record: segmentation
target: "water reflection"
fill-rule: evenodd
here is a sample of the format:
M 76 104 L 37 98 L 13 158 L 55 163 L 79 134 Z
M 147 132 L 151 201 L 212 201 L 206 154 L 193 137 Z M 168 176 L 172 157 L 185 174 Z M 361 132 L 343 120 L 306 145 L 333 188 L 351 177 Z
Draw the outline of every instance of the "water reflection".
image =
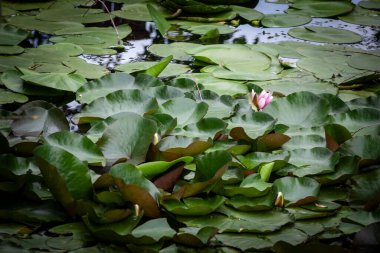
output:
M 105 66 L 112 70 L 116 65 L 123 64 L 134 61 L 145 60 L 149 60 L 151 56 L 147 52 L 147 48 L 154 43 L 163 43 L 167 44 L 173 42 L 170 39 L 171 33 L 168 38 L 163 38 L 157 33 L 154 22 L 146 22 L 128 21 L 117 19 L 118 24 L 127 22 L 132 28 L 133 33 L 125 39 L 125 51 L 115 56 L 98 57 L 94 56 L 83 56 L 88 62 Z M 253 44 L 262 43 L 271 43 L 283 41 L 303 41 L 290 37 L 287 33 L 290 28 L 269 28 L 255 27 L 248 24 L 243 24 L 238 26 L 236 30 L 233 34 L 226 36 L 221 36 L 219 43 Z M 348 46 L 371 50 L 380 50 L 378 38 L 379 30 L 375 27 L 357 25 L 348 23 L 338 20 L 322 18 L 315 18 L 308 25 L 341 28 L 349 30 L 360 34 L 363 38 L 362 43 L 348 44 Z M 283 13 L 288 8 L 288 4 L 274 4 L 261 0 L 254 9 L 265 14 Z M 173 31 L 177 37 L 179 35 L 182 39 L 178 40 L 194 42 L 199 36 L 194 36 L 184 30 L 180 35 L 178 31 Z M 321 44 L 323 43 L 307 42 L 314 44 Z M 357 0 L 352 2 L 355 3 L 360 2 Z

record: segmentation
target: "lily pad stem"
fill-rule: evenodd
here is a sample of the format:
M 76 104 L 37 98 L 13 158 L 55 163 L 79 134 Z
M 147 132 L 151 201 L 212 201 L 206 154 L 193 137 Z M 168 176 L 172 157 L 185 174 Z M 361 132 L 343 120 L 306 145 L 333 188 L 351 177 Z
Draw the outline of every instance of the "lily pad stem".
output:
M 121 41 L 120 37 L 119 32 L 115 24 L 112 16 L 111 13 L 108 8 L 104 2 L 105 1 L 99 0 L 95 0 L 100 3 L 101 3 L 101 4 L 109 15 L 111 23 L 114 29 L 117 36 L 118 41 L 118 45 L 121 45 Z

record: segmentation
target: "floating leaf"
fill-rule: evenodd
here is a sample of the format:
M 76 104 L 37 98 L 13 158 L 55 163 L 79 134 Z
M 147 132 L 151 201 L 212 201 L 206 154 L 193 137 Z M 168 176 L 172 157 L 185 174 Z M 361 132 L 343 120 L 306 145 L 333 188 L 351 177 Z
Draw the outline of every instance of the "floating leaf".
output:
M 219 229 L 219 232 L 253 232 L 266 233 L 278 230 L 283 226 L 287 224 L 292 222 L 291 216 L 287 213 L 277 211 L 257 212 L 250 212 L 250 213 L 238 211 L 225 207 L 218 209 L 225 215 L 219 214 L 211 214 L 207 216 L 195 217 L 178 217 L 178 221 L 179 220 L 187 225 L 187 226 L 203 228 L 204 227 L 214 227 Z
M 173 59 L 183 61 L 188 61 L 192 59 L 190 55 L 186 53 L 186 51 L 199 46 L 199 44 L 183 42 L 173 42 L 175 43 L 167 44 L 152 44 L 148 49 L 149 52 L 162 57 L 166 57 L 172 55 L 173 55 Z
M 69 124 L 62 111 L 50 104 L 45 102 L 38 101 L 34 101 L 24 105 L 24 106 L 19 108 L 20 114 L 20 118 L 12 122 L 12 130 L 15 136 L 38 136 L 42 134 L 46 136 L 52 133 L 69 130 Z
M 0 45 L 17 45 L 22 41 L 27 38 L 29 34 L 28 32 L 14 27 L 8 24 L 6 24 L 2 23 L 1 25 L 0 23 Z
M 377 63 L 380 61 L 380 57 L 378 56 L 367 54 L 356 54 L 352 56 L 351 56 L 349 60 L 348 59 L 348 64 L 352 67 L 359 69 L 367 70 L 371 71 L 375 71 L 379 72 L 380 70 L 380 68 Z
M 75 207 L 75 200 L 84 199 L 89 199 L 92 194 L 92 185 L 88 169 L 77 157 L 66 151 L 57 147 L 48 145 L 44 145 L 37 147 L 34 151 L 36 161 L 47 185 L 54 196 L 65 208 L 69 214 L 73 216 L 76 212 Z
M 163 161 L 157 161 L 144 163 L 137 166 L 137 168 L 141 170 L 145 177 L 150 178 L 151 178 L 165 172 L 167 170 L 171 167 L 177 164 L 182 163 L 186 164 L 190 163 L 193 159 L 192 157 L 186 156 L 185 156 L 169 162 Z
M 109 94 L 118 90 L 131 88 L 134 83 L 135 78 L 129 74 L 123 73 L 113 73 L 108 75 L 107 75 L 98 80 L 94 80 L 85 84 L 81 88 L 77 90 L 77 99 L 82 103 L 90 103 L 98 98 L 103 97 Z
M 154 185 L 153 183 L 146 179 L 143 175 L 141 171 L 131 164 L 124 163 L 113 166 L 110 171 L 110 175 L 114 177 L 114 182 L 118 187 L 124 199 L 138 205 L 144 210 L 144 214 L 150 217 L 154 217 L 156 218 L 160 216 L 160 212 L 157 201 L 159 193 L 158 189 Z M 100 180 L 101 178 L 97 179 Z
M 165 207 L 165 209 L 174 214 L 178 215 L 195 216 L 199 216 L 208 215 L 219 207 L 225 201 L 224 197 L 218 195 L 214 197 L 204 199 L 196 197 L 185 198 L 182 202 L 178 200 L 167 200 L 160 203 Z
M 179 127 L 198 122 L 201 119 L 206 115 L 208 109 L 208 105 L 204 102 L 197 103 L 196 101 L 186 98 L 175 98 L 177 99 L 172 99 L 162 104 L 159 111 L 162 113 L 168 114 L 173 117 L 177 118 L 177 124 Z
M 250 8 L 234 5 L 232 7 L 232 10 L 236 12 L 239 16 L 249 21 L 260 20 L 265 16 L 260 12 Z
M 152 112 L 156 110 L 158 106 L 156 99 L 149 96 L 144 92 L 136 89 L 131 89 L 129 90 L 119 90 L 111 93 L 104 97 L 101 97 L 93 101 L 84 108 L 79 114 L 75 115 L 75 119 L 79 125 L 81 124 L 106 118 L 113 115 L 126 112 L 131 112 L 143 115 L 143 114 Z
M 269 15 L 265 15 L 265 16 L 261 21 L 262 25 L 265 27 L 287 27 L 298 26 L 306 24 L 310 22 L 312 18 L 306 15 L 288 14 L 271 14 Z
M 379 168 L 374 170 L 360 175 L 356 175 L 351 178 L 352 189 L 350 193 L 350 199 L 354 202 L 362 203 L 366 203 L 370 204 L 371 201 L 374 201 L 376 204 L 376 197 L 377 199 L 380 188 L 379 180 L 380 176 L 380 172 Z
M 86 83 L 86 80 L 81 76 L 77 74 L 54 73 L 33 73 L 29 74 L 25 74 L 21 77 L 24 81 L 29 82 L 33 84 L 60 90 L 75 92 L 82 86 Z
M 305 177 L 301 178 L 291 177 L 283 177 L 275 180 L 273 184 L 278 190 L 284 194 L 285 202 L 287 206 L 295 206 L 302 205 L 313 202 L 317 199 L 318 194 L 320 185 L 317 181 L 311 178 Z
M 129 163 L 138 164 L 144 161 L 150 144 L 153 139 L 153 136 L 157 131 L 155 122 L 151 120 L 143 118 L 136 114 L 130 113 L 119 119 L 107 126 L 102 136 L 97 143 L 107 160 L 113 163 L 119 161 L 128 161 Z
M 296 13 L 307 14 L 313 17 L 331 17 L 336 16 L 350 12 L 353 8 L 352 4 L 346 1 L 306 1 L 302 2 L 298 1 L 298 2 L 291 4 L 290 7 L 294 9 L 287 9 L 287 13 Z
M 294 149 L 290 151 L 290 158 L 288 163 L 295 166 L 287 166 L 276 173 L 283 176 L 290 173 L 296 176 L 301 177 L 308 175 L 312 175 L 330 173 L 334 171 L 334 166 L 338 163 L 339 155 L 334 153 L 328 149 L 323 147 L 315 147 L 311 149 Z
M 47 145 L 58 147 L 78 157 L 81 161 L 86 162 L 93 165 L 100 165 L 105 166 L 106 161 L 102 153 L 98 147 L 90 140 L 85 136 L 76 133 L 66 132 L 57 132 L 45 137 L 44 139 L 44 143 L 49 144 Z
M 293 37 L 300 39 L 311 41 L 329 43 L 356 43 L 362 41 L 362 37 L 358 34 L 348 30 L 338 29 L 339 28 L 324 27 L 309 26 L 302 28 L 293 28 L 288 31 L 288 34 Z
M 168 223 L 166 218 L 159 218 L 152 220 L 148 221 L 141 225 L 137 227 L 132 231 L 131 235 L 137 239 L 133 242 L 136 243 L 149 244 L 155 242 L 171 238 L 176 234 L 176 231 L 170 227 Z
M 264 135 L 272 130 L 276 121 L 273 117 L 266 113 L 262 112 L 253 112 L 240 116 L 232 117 L 229 122 L 229 128 L 231 129 L 230 134 L 234 139 L 238 140 L 240 139 L 253 140 L 260 136 Z
M 284 124 L 288 126 L 313 126 L 321 124 L 326 122 L 326 115 L 330 108 L 327 100 L 323 99 L 312 93 L 308 92 L 298 92 L 289 95 L 289 96 L 272 101 L 269 105 L 265 107 L 263 111 L 271 115 L 276 119 L 278 119 L 278 123 Z

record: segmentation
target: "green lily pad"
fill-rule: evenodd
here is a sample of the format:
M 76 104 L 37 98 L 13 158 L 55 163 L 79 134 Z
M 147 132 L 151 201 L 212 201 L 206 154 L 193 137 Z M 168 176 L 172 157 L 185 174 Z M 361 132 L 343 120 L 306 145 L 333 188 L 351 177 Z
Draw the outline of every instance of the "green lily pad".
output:
M 232 10 L 236 12 L 239 16 L 249 21 L 257 20 L 261 20 L 264 16 L 265 15 L 256 10 L 249 8 L 236 5 L 232 5 Z
M 376 198 L 380 188 L 379 180 L 380 176 L 380 171 L 378 168 L 367 173 L 359 174 L 361 175 L 356 175 L 351 178 L 351 186 L 352 188 L 350 192 L 350 200 L 354 202 L 359 203 L 370 204 L 372 200 L 376 204 Z
M 338 18 L 343 21 L 346 22 L 361 25 L 375 26 L 379 26 L 380 24 L 380 16 L 379 16 L 377 11 L 373 11 L 362 8 L 360 6 L 356 6 L 354 10 L 350 13 L 346 15 L 340 16 Z
M 283 226 L 287 224 L 292 222 L 291 216 L 287 213 L 277 211 L 257 212 L 250 212 L 250 213 L 238 211 L 225 207 L 223 209 L 219 208 L 219 211 L 223 211 L 224 215 L 220 214 L 209 214 L 208 216 L 194 217 L 178 217 L 178 220 L 184 223 L 188 226 L 201 228 L 204 227 L 214 227 L 219 229 L 219 232 L 253 232 L 266 233 L 278 230 Z
M 363 128 L 371 126 L 380 124 L 380 120 L 379 119 L 380 115 L 380 111 L 370 108 L 359 108 L 348 112 L 336 114 L 333 116 L 331 116 L 332 123 L 340 124 L 341 125 L 348 129 L 351 133 L 354 133 Z
M 60 91 L 50 88 L 40 86 L 26 83 L 21 78 L 22 74 L 23 75 L 20 71 L 16 70 L 9 70 L 5 72 L 1 75 L 1 79 L 0 79 L 9 90 L 26 95 L 50 96 L 57 96 L 62 95 L 62 91 Z
M 22 54 L 20 53 L 24 52 L 24 48 L 20 47 L 21 46 L 16 46 L 0 45 L 0 55 L 13 55 Z
M 323 124 L 326 120 L 326 115 L 330 109 L 329 106 L 328 101 L 317 96 L 312 93 L 308 92 L 299 92 L 288 95 L 287 97 L 282 98 L 272 101 L 269 105 L 265 107 L 263 111 L 278 120 L 277 122 L 281 124 L 294 127 L 299 126 L 313 126 Z
M 297 206 L 302 205 L 313 202 L 317 199 L 318 193 L 320 188 L 320 184 L 315 180 L 311 178 L 305 177 L 301 178 L 291 177 L 283 177 L 275 180 L 273 184 L 277 189 L 278 191 L 283 192 L 286 206 Z
M 132 231 L 131 235 L 136 238 L 136 241 L 133 242 L 135 243 L 149 244 L 151 243 L 168 239 L 172 238 L 176 233 L 176 232 L 173 228 L 172 229 L 168 223 L 166 218 L 157 218 L 159 219 L 155 219 L 148 221 L 141 225 L 137 227 Z
M 39 73 L 30 73 L 22 75 L 21 78 L 23 80 L 39 86 L 47 87 L 59 90 L 75 92 L 83 85 L 87 82 L 82 76 L 77 74 L 55 73 Z
M 0 104 L 4 104 L 19 103 L 24 103 L 28 101 L 28 97 L 24 96 L 26 95 L 16 93 L 2 89 L 0 89 Z
M 194 123 L 187 125 L 180 130 L 175 131 L 170 134 L 175 135 L 179 135 L 206 140 L 210 138 L 213 139 L 218 135 L 216 134 L 221 134 L 224 129 L 226 128 L 226 124 L 223 120 L 216 118 L 204 118 L 195 123 Z
M 52 193 L 55 197 L 65 208 L 69 214 L 73 215 L 76 213 L 75 208 L 75 200 L 82 199 L 89 199 L 92 194 L 92 185 L 87 166 L 82 163 L 77 157 L 66 151 L 57 147 L 48 145 L 43 145 L 38 147 L 34 151 L 36 161 L 40 169 L 46 183 Z
M 178 215 L 193 216 L 197 216 L 208 215 L 219 207 L 225 201 L 224 197 L 218 195 L 214 197 L 210 198 L 203 199 L 198 197 L 192 197 L 183 199 L 183 202 L 176 200 L 168 200 L 160 203 L 165 207 L 165 209 L 174 214 Z
M 28 32 L 14 27 L 10 25 L 6 24 L 2 23 L 4 24 L 0 24 L 0 45 L 10 45 L 14 46 L 19 44 L 22 41 L 27 38 L 29 34 Z
M 348 64 L 352 67 L 359 69 L 365 70 L 374 71 L 380 72 L 380 68 L 377 63 L 380 61 L 380 57 L 368 54 L 357 54 L 352 56 L 351 56 L 349 60 L 348 59 Z
M 302 243 L 307 240 L 307 235 L 301 231 L 297 229 L 293 228 L 289 228 L 273 233 L 269 234 L 265 234 L 265 236 L 248 233 L 225 233 L 217 235 L 216 239 L 223 243 L 223 244 L 239 248 L 243 251 L 258 250 L 265 250 L 271 248 L 279 242 L 285 241 L 293 245 L 297 245 Z
M 241 139 L 252 140 L 269 132 L 272 130 L 276 121 L 273 117 L 266 113 L 262 112 L 250 112 L 252 113 L 245 114 L 241 116 L 232 117 L 228 123 L 228 127 L 230 130 L 230 136 L 237 140 Z
M 351 31 L 342 29 L 327 27 L 322 27 L 308 26 L 303 28 L 293 28 L 288 31 L 289 35 L 298 39 L 303 39 L 303 40 L 319 42 L 326 43 L 357 43 L 362 41 L 362 37 L 358 34 Z
M 145 61 L 143 62 L 135 62 L 123 64 L 115 68 L 115 70 L 124 72 L 129 73 L 133 73 L 138 72 L 149 69 L 151 67 L 152 67 L 158 63 L 158 62 L 149 61 Z M 191 69 L 187 66 L 182 64 L 173 63 L 169 63 L 165 69 L 159 74 L 159 77 L 165 77 L 176 76 L 187 72 Z
M 19 56 L 1 56 L 0 54 L 0 72 L 4 72 L 8 70 L 15 70 L 15 67 L 27 68 L 32 66 L 33 65 L 33 61 L 30 59 Z
M 246 94 L 248 93 L 248 89 L 246 85 L 239 81 L 229 80 L 220 79 L 213 76 L 212 74 L 208 73 L 194 73 L 190 74 L 184 74 L 179 77 L 184 78 L 188 78 L 192 80 L 197 84 L 201 84 L 204 88 L 205 89 L 210 90 L 216 93 L 221 96 L 222 95 L 228 95 L 232 96 Z
M 109 72 L 106 68 L 96 65 L 87 63 L 87 62 L 81 59 L 71 57 L 69 61 L 63 62 L 64 65 L 70 68 L 75 70 L 75 74 L 82 76 L 87 79 L 97 79 L 109 73 Z
M 74 120 L 79 124 L 95 121 L 106 118 L 113 115 L 124 112 L 131 112 L 143 115 L 143 114 L 152 112 L 158 109 L 158 105 L 156 99 L 149 96 L 144 92 L 136 89 L 132 89 L 128 90 L 119 90 L 111 93 L 104 97 L 96 99 L 86 106 L 80 113 L 75 115 Z
M 128 161 L 129 163 L 138 164 L 144 161 L 150 144 L 153 139 L 153 136 L 157 131 L 155 122 L 151 120 L 143 118 L 136 114 L 130 113 L 119 119 L 107 126 L 102 136 L 97 143 L 107 160 L 112 163 L 119 161 Z
M 149 179 L 162 173 L 163 173 L 171 167 L 177 164 L 187 164 L 194 160 L 193 159 L 193 158 L 189 156 L 185 156 L 169 162 L 163 161 L 155 161 L 151 162 L 143 163 L 137 166 L 137 168 L 141 170 L 145 177 L 149 178 Z
M 67 21 L 68 16 L 72 22 L 85 23 L 94 23 L 108 21 L 111 17 L 106 13 L 102 11 L 104 10 L 98 9 L 75 8 L 69 7 L 63 7 L 59 8 L 52 8 L 40 11 L 36 17 L 41 20 L 48 21 Z
M 177 125 L 178 127 L 187 125 L 193 123 L 197 122 L 205 116 L 207 112 L 208 106 L 205 102 L 197 102 L 193 100 L 186 98 L 178 98 L 169 100 L 161 105 L 159 112 L 171 115 L 173 117 L 177 118 Z
M 19 112 L 20 118 L 12 122 L 12 131 L 15 136 L 34 136 L 36 137 L 42 135 L 46 136 L 53 133 L 61 131 L 69 131 L 69 125 L 67 120 L 63 112 L 56 107 L 46 102 L 37 101 L 33 101 L 19 108 Z
M 380 3 L 376 1 L 360 1 L 359 4 L 360 7 L 373 10 L 380 10 Z
M 98 165 L 105 166 L 106 161 L 102 153 L 98 147 L 91 141 L 86 137 L 76 133 L 66 132 L 58 132 L 50 135 L 44 138 L 44 143 L 53 146 L 60 148 L 74 155 L 84 162 L 87 162 L 92 165 Z
M 270 15 L 265 15 L 265 16 L 261 21 L 262 25 L 265 27 L 287 27 L 298 26 L 306 24 L 310 22 L 312 18 L 306 15 L 288 14 L 272 14 Z
M 71 28 L 75 27 L 79 28 L 84 27 L 84 25 L 78 22 L 68 21 L 67 20 L 55 22 L 48 22 L 41 20 L 37 19 L 35 16 L 21 15 L 17 15 L 9 18 L 8 21 L 11 24 L 17 27 L 28 30 L 33 30 L 35 29 L 42 32 L 49 34 L 55 34 L 55 32 L 61 29 L 67 28 Z
M 123 164 L 118 164 L 112 167 L 110 171 L 110 175 L 112 176 L 115 183 L 119 189 L 124 199 L 138 205 L 143 209 L 145 215 L 156 218 L 160 217 L 160 211 L 157 203 L 159 192 L 155 185 L 144 177 L 141 171 L 131 164 L 125 163 L 121 163 Z M 101 181 L 102 177 L 97 180 Z M 107 178 L 107 175 L 104 177 Z
M 167 44 L 154 44 L 149 47 L 148 50 L 151 53 L 162 57 L 166 57 L 172 55 L 173 55 L 173 59 L 183 61 L 188 61 L 192 59 L 192 57 L 188 54 L 185 52 L 188 50 L 199 46 L 199 44 L 183 42 L 173 42 L 175 43 Z
M 341 15 L 352 11 L 354 6 L 350 3 L 346 1 L 305 1 L 303 2 L 297 2 L 290 5 L 292 9 L 288 9 L 287 12 L 293 14 L 298 13 L 305 14 L 309 15 L 313 17 L 331 17 Z
M 79 89 L 77 91 L 77 100 L 82 103 L 86 103 L 88 104 L 97 99 L 105 96 L 109 94 L 118 90 L 131 88 L 134 83 L 135 78 L 129 74 L 123 73 L 114 73 L 107 75 L 98 80 L 94 80 L 84 85 Z
M 226 204 L 238 210 L 243 211 L 249 212 L 254 211 L 265 211 L 270 210 L 273 208 L 276 196 L 276 195 L 275 191 L 271 190 L 270 192 L 265 195 L 260 197 L 250 198 L 242 195 L 238 195 L 234 196 L 226 201 Z
M 129 20 L 144 21 L 152 21 L 152 18 L 146 3 L 132 3 L 128 4 L 124 4 L 121 10 L 115 11 L 112 12 L 112 14 L 118 17 Z M 168 11 L 164 8 L 157 4 L 153 2 L 151 2 L 152 5 L 165 16 L 166 16 L 170 15 Z
M 334 172 L 334 166 L 338 163 L 339 159 L 339 155 L 334 153 L 328 149 L 323 147 L 315 147 L 311 149 L 296 149 L 290 150 L 290 158 L 288 163 L 295 166 L 287 166 L 276 173 L 283 176 L 288 175 L 288 173 L 292 173 L 296 176 L 301 177 L 308 175 L 313 175 L 329 173 Z
M 260 175 L 256 174 L 252 174 L 247 177 L 241 182 L 239 186 L 232 185 L 232 186 L 228 185 L 224 186 L 223 190 L 219 193 L 221 194 L 229 197 L 242 195 L 251 198 L 256 197 L 260 197 L 265 195 L 270 191 L 272 187 L 272 183 L 268 183 L 261 179 Z
M 216 23 L 203 23 L 199 22 L 183 21 L 173 21 L 173 23 L 179 26 L 183 29 L 188 30 L 193 34 L 202 35 L 206 34 L 207 32 L 211 30 L 216 29 L 218 30 L 219 34 L 230 34 L 234 32 L 234 29 L 233 29 L 228 26 L 224 24 Z

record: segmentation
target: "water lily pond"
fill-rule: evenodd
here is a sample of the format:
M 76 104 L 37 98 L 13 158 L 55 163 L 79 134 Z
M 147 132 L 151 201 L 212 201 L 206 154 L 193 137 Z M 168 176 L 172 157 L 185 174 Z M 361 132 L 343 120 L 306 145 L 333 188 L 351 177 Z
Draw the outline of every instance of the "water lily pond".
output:
M 0 252 L 171 252 L 272 252 L 283 253 L 306 252 L 378 252 L 380 225 L 380 48 L 379 40 L 380 1 L 274 0 L 34 0 L 1 0 L 0 5 L 0 216 Z

